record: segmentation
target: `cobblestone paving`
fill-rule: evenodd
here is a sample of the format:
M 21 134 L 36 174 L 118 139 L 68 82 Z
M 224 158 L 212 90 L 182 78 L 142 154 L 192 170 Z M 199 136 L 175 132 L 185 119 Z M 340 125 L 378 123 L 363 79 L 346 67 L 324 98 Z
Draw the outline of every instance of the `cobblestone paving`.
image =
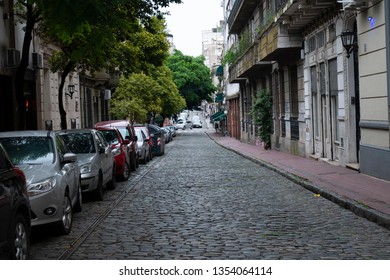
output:
M 78 260 L 85 259 L 228 259 L 390 259 L 390 231 L 354 214 L 290 181 L 283 177 L 217 145 L 200 130 L 183 131 L 167 147 L 166 154 L 156 159 L 150 165 L 141 167 L 138 175 L 133 175 L 129 182 L 119 184 L 115 191 L 106 193 L 107 197 L 102 203 L 87 202 L 83 212 L 76 216 L 74 230 L 69 236 L 51 236 L 36 240 L 33 246 L 33 257 L 37 259 L 57 258 L 62 251 L 72 246 L 72 242 L 100 215 L 117 200 L 119 194 L 124 189 L 131 190 L 106 216 L 97 226 L 90 230 L 88 237 L 71 253 L 70 258 Z

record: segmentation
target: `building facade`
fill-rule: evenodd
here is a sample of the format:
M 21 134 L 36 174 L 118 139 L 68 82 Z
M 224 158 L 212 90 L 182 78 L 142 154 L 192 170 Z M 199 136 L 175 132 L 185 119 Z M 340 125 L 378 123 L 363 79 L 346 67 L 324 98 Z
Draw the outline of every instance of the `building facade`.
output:
M 317 0 L 308 1 L 272 0 L 257 1 L 232 0 L 225 1 L 226 17 L 229 40 L 232 44 L 225 54 L 229 52 L 232 57 L 229 66 L 229 82 L 239 84 L 240 122 L 229 128 L 235 131 L 240 130 L 240 140 L 254 144 L 258 143 L 257 125 L 250 111 L 260 92 L 266 91 L 273 95 L 273 112 L 271 147 L 286 152 L 360 170 L 364 173 L 389 180 L 390 177 L 385 170 L 390 158 L 389 151 L 389 101 L 387 85 L 387 50 L 385 12 L 388 8 L 384 1 L 351 1 Z M 355 34 L 354 44 L 348 48 L 344 46 L 343 39 L 347 32 Z
M 29 62 L 23 82 L 25 104 L 26 104 L 25 124 L 26 129 L 39 129 L 56 130 L 61 128 L 61 122 L 59 106 L 59 89 L 61 81 L 61 73 L 54 73 L 50 71 L 49 58 L 57 50 L 56 46 L 42 43 L 39 37 L 34 33 L 30 47 Z M 4 18 L 0 23 L 0 131 L 17 130 L 17 118 L 19 114 L 15 90 L 15 82 L 16 74 L 21 58 L 25 32 L 23 20 L 14 11 L 14 1 L 10 0 L 0 1 L 0 11 Z M 61 93 L 63 100 L 63 107 L 66 112 L 67 128 L 75 128 L 92 127 L 98 121 L 109 119 L 109 100 L 111 96 L 111 90 L 115 88 L 114 83 L 118 80 L 105 73 L 84 74 L 80 75 L 76 70 L 67 76 L 64 83 L 64 89 Z

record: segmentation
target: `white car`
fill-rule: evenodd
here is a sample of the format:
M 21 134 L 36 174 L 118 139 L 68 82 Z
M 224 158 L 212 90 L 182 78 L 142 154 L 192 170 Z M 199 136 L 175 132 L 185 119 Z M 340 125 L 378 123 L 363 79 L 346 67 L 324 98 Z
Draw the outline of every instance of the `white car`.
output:
M 202 128 L 202 122 L 200 120 L 196 120 L 192 122 L 192 128 Z
M 182 129 L 185 130 L 186 128 L 186 121 L 182 119 L 179 119 L 176 125 L 177 130 L 178 129 Z

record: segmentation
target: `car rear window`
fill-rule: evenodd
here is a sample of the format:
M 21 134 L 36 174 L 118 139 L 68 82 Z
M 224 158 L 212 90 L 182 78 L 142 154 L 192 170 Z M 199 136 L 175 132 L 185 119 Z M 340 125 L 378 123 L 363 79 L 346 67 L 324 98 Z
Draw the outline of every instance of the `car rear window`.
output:
M 53 163 L 55 158 L 54 155 L 54 145 L 52 139 L 49 137 L 31 136 L 23 137 L 15 137 L 3 138 L 0 140 L 3 145 L 9 156 L 11 161 L 16 165 L 27 164 L 38 164 Z
M 108 143 L 108 144 L 112 145 L 114 144 L 118 144 L 119 142 L 118 136 L 116 132 L 117 131 L 111 130 L 101 130 L 101 132 L 104 136 L 104 137 Z
M 91 133 L 69 133 L 62 135 L 62 136 L 65 142 L 69 148 L 72 152 L 77 154 L 88 153 L 96 153 L 94 142 L 92 137 L 93 137 Z

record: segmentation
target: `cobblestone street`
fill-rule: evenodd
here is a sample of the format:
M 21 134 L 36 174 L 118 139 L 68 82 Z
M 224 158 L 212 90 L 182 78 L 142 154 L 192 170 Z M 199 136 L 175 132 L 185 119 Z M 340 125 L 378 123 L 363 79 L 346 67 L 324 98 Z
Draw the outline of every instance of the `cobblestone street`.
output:
M 118 184 L 116 190 L 98 207 L 92 206 L 97 202 L 90 202 L 85 206 L 86 210 L 75 217 L 74 232 L 69 236 L 51 237 L 47 242 L 37 242 L 33 249 L 33 258 L 58 258 L 59 251 L 72 248 L 66 257 L 72 259 L 206 259 L 390 259 L 390 231 L 364 219 L 309 191 L 281 176 L 215 144 L 203 131 L 194 129 L 180 132 L 173 142 L 169 143 L 165 155 L 154 160 L 132 177 L 129 182 Z M 96 213 L 87 207 L 93 207 L 101 212 L 107 211 L 93 227 L 84 228 L 92 223 Z M 60 247 L 55 254 L 50 255 L 50 242 Z M 113 208 L 112 206 L 119 194 L 128 190 Z M 87 232 L 83 238 L 77 237 L 83 232 Z M 76 247 L 72 238 L 79 242 Z

